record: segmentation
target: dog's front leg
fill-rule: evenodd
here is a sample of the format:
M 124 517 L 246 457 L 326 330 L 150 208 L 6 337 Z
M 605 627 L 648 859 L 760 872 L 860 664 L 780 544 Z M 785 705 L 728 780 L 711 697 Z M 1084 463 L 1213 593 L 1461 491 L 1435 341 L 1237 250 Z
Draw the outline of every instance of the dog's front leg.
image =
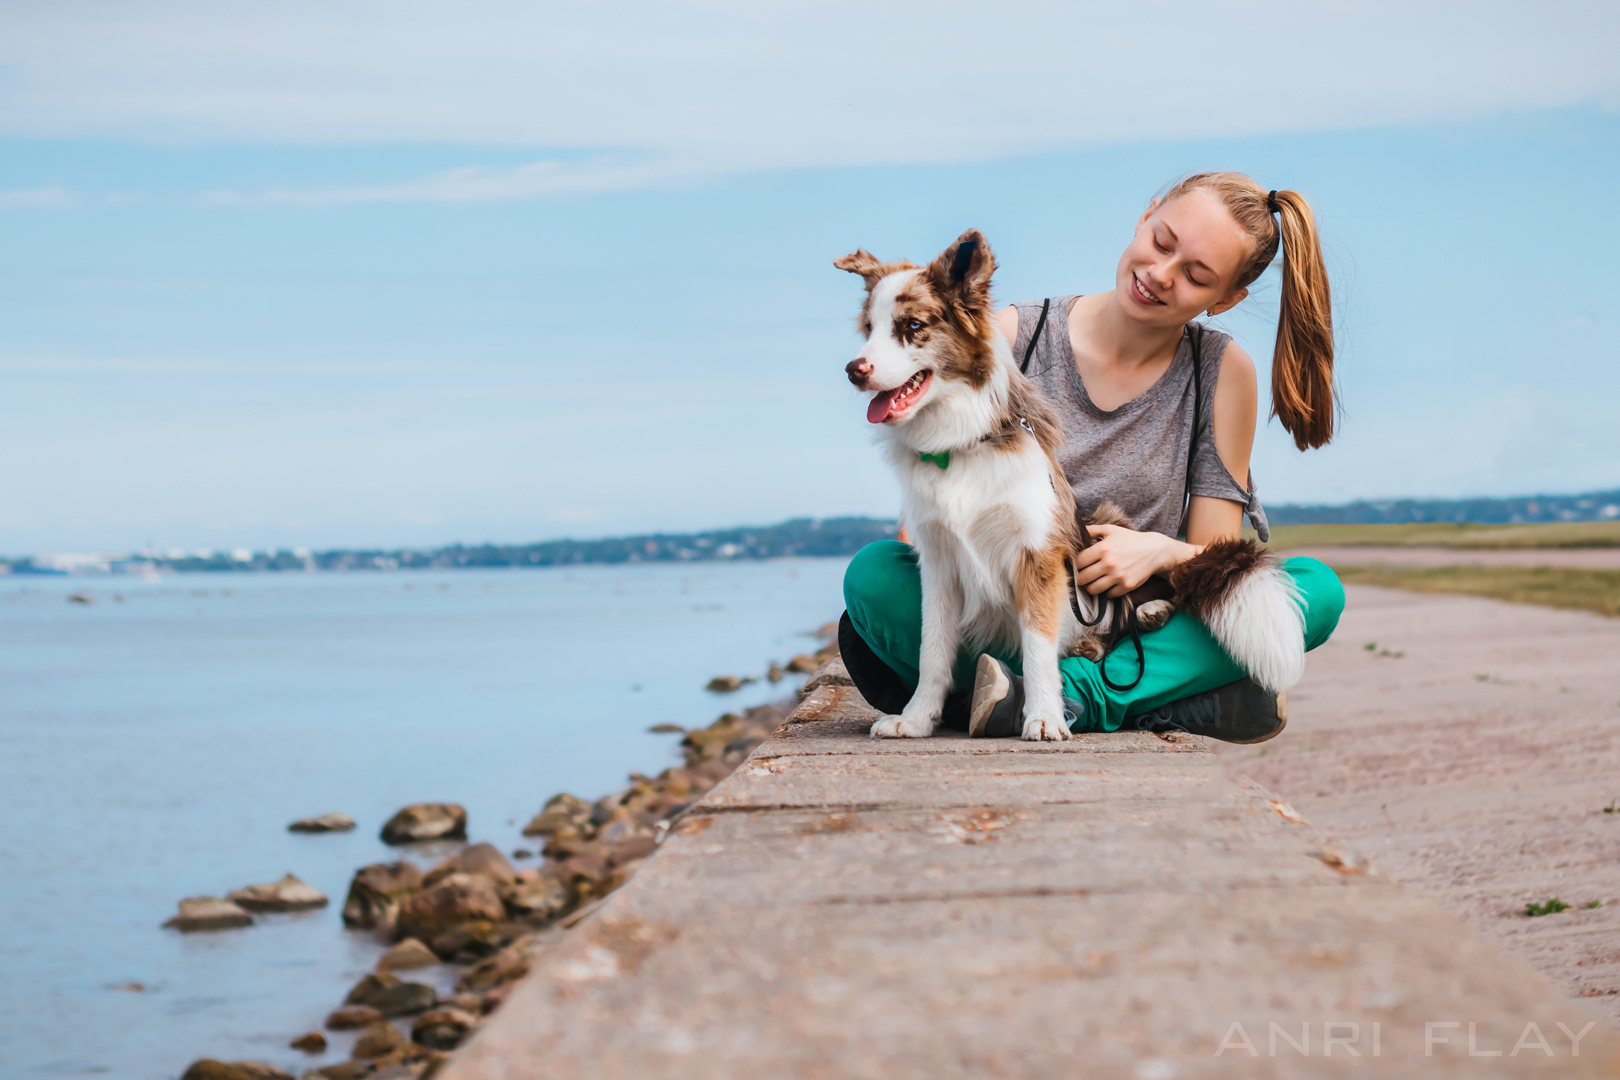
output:
M 1066 581 L 1061 557 L 1031 551 L 1027 554 L 1018 576 L 1016 599 L 1021 625 L 1021 640 L 1025 703 L 1023 738 L 1027 740 L 1062 740 L 1071 737 L 1065 721 L 1062 701 L 1058 638 L 1066 598 L 1064 592 Z
M 913 737 L 924 738 L 932 735 L 939 721 L 952 680 L 952 672 L 961 634 L 960 624 L 963 605 L 961 588 L 954 563 L 942 556 L 926 553 L 920 561 L 922 585 L 922 635 L 919 659 L 919 681 L 917 689 L 900 715 L 883 717 L 872 726 L 870 733 L 873 738 Z

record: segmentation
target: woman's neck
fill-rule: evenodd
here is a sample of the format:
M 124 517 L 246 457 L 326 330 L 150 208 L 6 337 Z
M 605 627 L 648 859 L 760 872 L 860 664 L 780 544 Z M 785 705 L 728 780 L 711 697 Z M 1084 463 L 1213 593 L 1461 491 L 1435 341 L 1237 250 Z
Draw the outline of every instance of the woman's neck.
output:
M 1121 311 L 1114 290 L 1104 293 L 1089 295 L 1078 301 L 1074 314 L 1081 317 L 1071 323 L 1071 340 L 1075 343 L 1077 355 L 1082 352 L 1095 362 L 1117 369 L 1134 370 L 1167 363 L 1173 359 L 1183 332 L 1181 327 L 1157 328 L 1145 327 L 1127 318 Z

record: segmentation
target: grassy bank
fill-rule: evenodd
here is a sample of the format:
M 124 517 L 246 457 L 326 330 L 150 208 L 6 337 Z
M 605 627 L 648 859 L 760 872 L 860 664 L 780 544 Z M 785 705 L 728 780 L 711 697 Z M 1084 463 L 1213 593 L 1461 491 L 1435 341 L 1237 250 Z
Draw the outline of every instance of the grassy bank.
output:
M 1288 525 L 1273 527 L 1270 547 L 1279 550 L 1307 546 L 1400 546 L 1469 549 L 1502 548 L 1583 548 L 1620 546 L 1620 520 L 1611 521 L 1516 525 L 1494 525 L 1430 523 L 1347 525 Z
M 1342 566 L 1334 568 L 1344 582 L 1399 588 L 1419 592 L 1475 595 L 1500 600 L 1590 611 L 1612 617 L 1620 616 L 1620 571 L 1548 567 L 1466 566 L 1419 568 L 1376 566 Z

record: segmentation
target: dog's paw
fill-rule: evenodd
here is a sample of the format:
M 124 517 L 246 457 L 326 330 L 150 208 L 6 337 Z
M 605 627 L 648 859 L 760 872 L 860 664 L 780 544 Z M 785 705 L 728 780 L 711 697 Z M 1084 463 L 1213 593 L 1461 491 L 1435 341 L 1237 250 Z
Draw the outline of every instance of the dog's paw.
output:
M 934 733 L 935 721 L 924 717 L 910 717 L 903 715 L 884 716 L 874 723 L 870 730 L 871 738 L 928 738 Z
M 1072 649 L 1069 655 L 1079 657 L 1097 662 L 1101 661 L 1105 653 L 1104 647 L 1099 639 L 1091 635 L 1087 635 L 1079 640 Z
M 1164 626 L 1179 608 L 1173 600 L 1160 599 L 1148 602 L 1138 607 L 1136 612 L 1140 629 L 1145 632 L 1157 630 Z
M 1061 720 L 1048 720 L 1033 717 L 1026 719 L 1021 737 L 1027 741 L 1059 741 L 1069 739 L 1071 734 L 1066 725 Z

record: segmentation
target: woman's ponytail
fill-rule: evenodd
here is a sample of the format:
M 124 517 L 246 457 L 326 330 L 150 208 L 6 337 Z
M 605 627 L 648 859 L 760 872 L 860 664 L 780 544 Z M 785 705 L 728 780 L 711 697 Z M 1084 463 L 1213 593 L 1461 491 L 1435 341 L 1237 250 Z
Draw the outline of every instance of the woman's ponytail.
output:
M 1225 172 L 1193 174 L 1173 185 L 1162 197 L 1165 202 L 1196 189 L 1207 189 L 1220 199 L 1254 244 L 1252 258 L 1237 276 L 1233 289 L 1246 288 L 1262 274 L 1280 250 L 1283 258 L 1279 323 L 1272 365 L 1272 412 L 1301 450 L 1327 445 L 1334 432 L 1336 405 L 1333 377 L 1334 348 L 1329 284 L 1313 214 L 1305 198 L 1295 191 L 1266 191 L 1245 174 Z
M 1300 450 L 1325 446 L 1333 436 L 1335 416 L 1333 377 L 1334 348 L 1329 283 L 1312 211 L 1303 196 L 1293 191 L 1276 191 L 1268 197 L 1276 206 L 1281 240 L 1282 280 L 1278 330 L 1271 367 L 1272 411 Z

